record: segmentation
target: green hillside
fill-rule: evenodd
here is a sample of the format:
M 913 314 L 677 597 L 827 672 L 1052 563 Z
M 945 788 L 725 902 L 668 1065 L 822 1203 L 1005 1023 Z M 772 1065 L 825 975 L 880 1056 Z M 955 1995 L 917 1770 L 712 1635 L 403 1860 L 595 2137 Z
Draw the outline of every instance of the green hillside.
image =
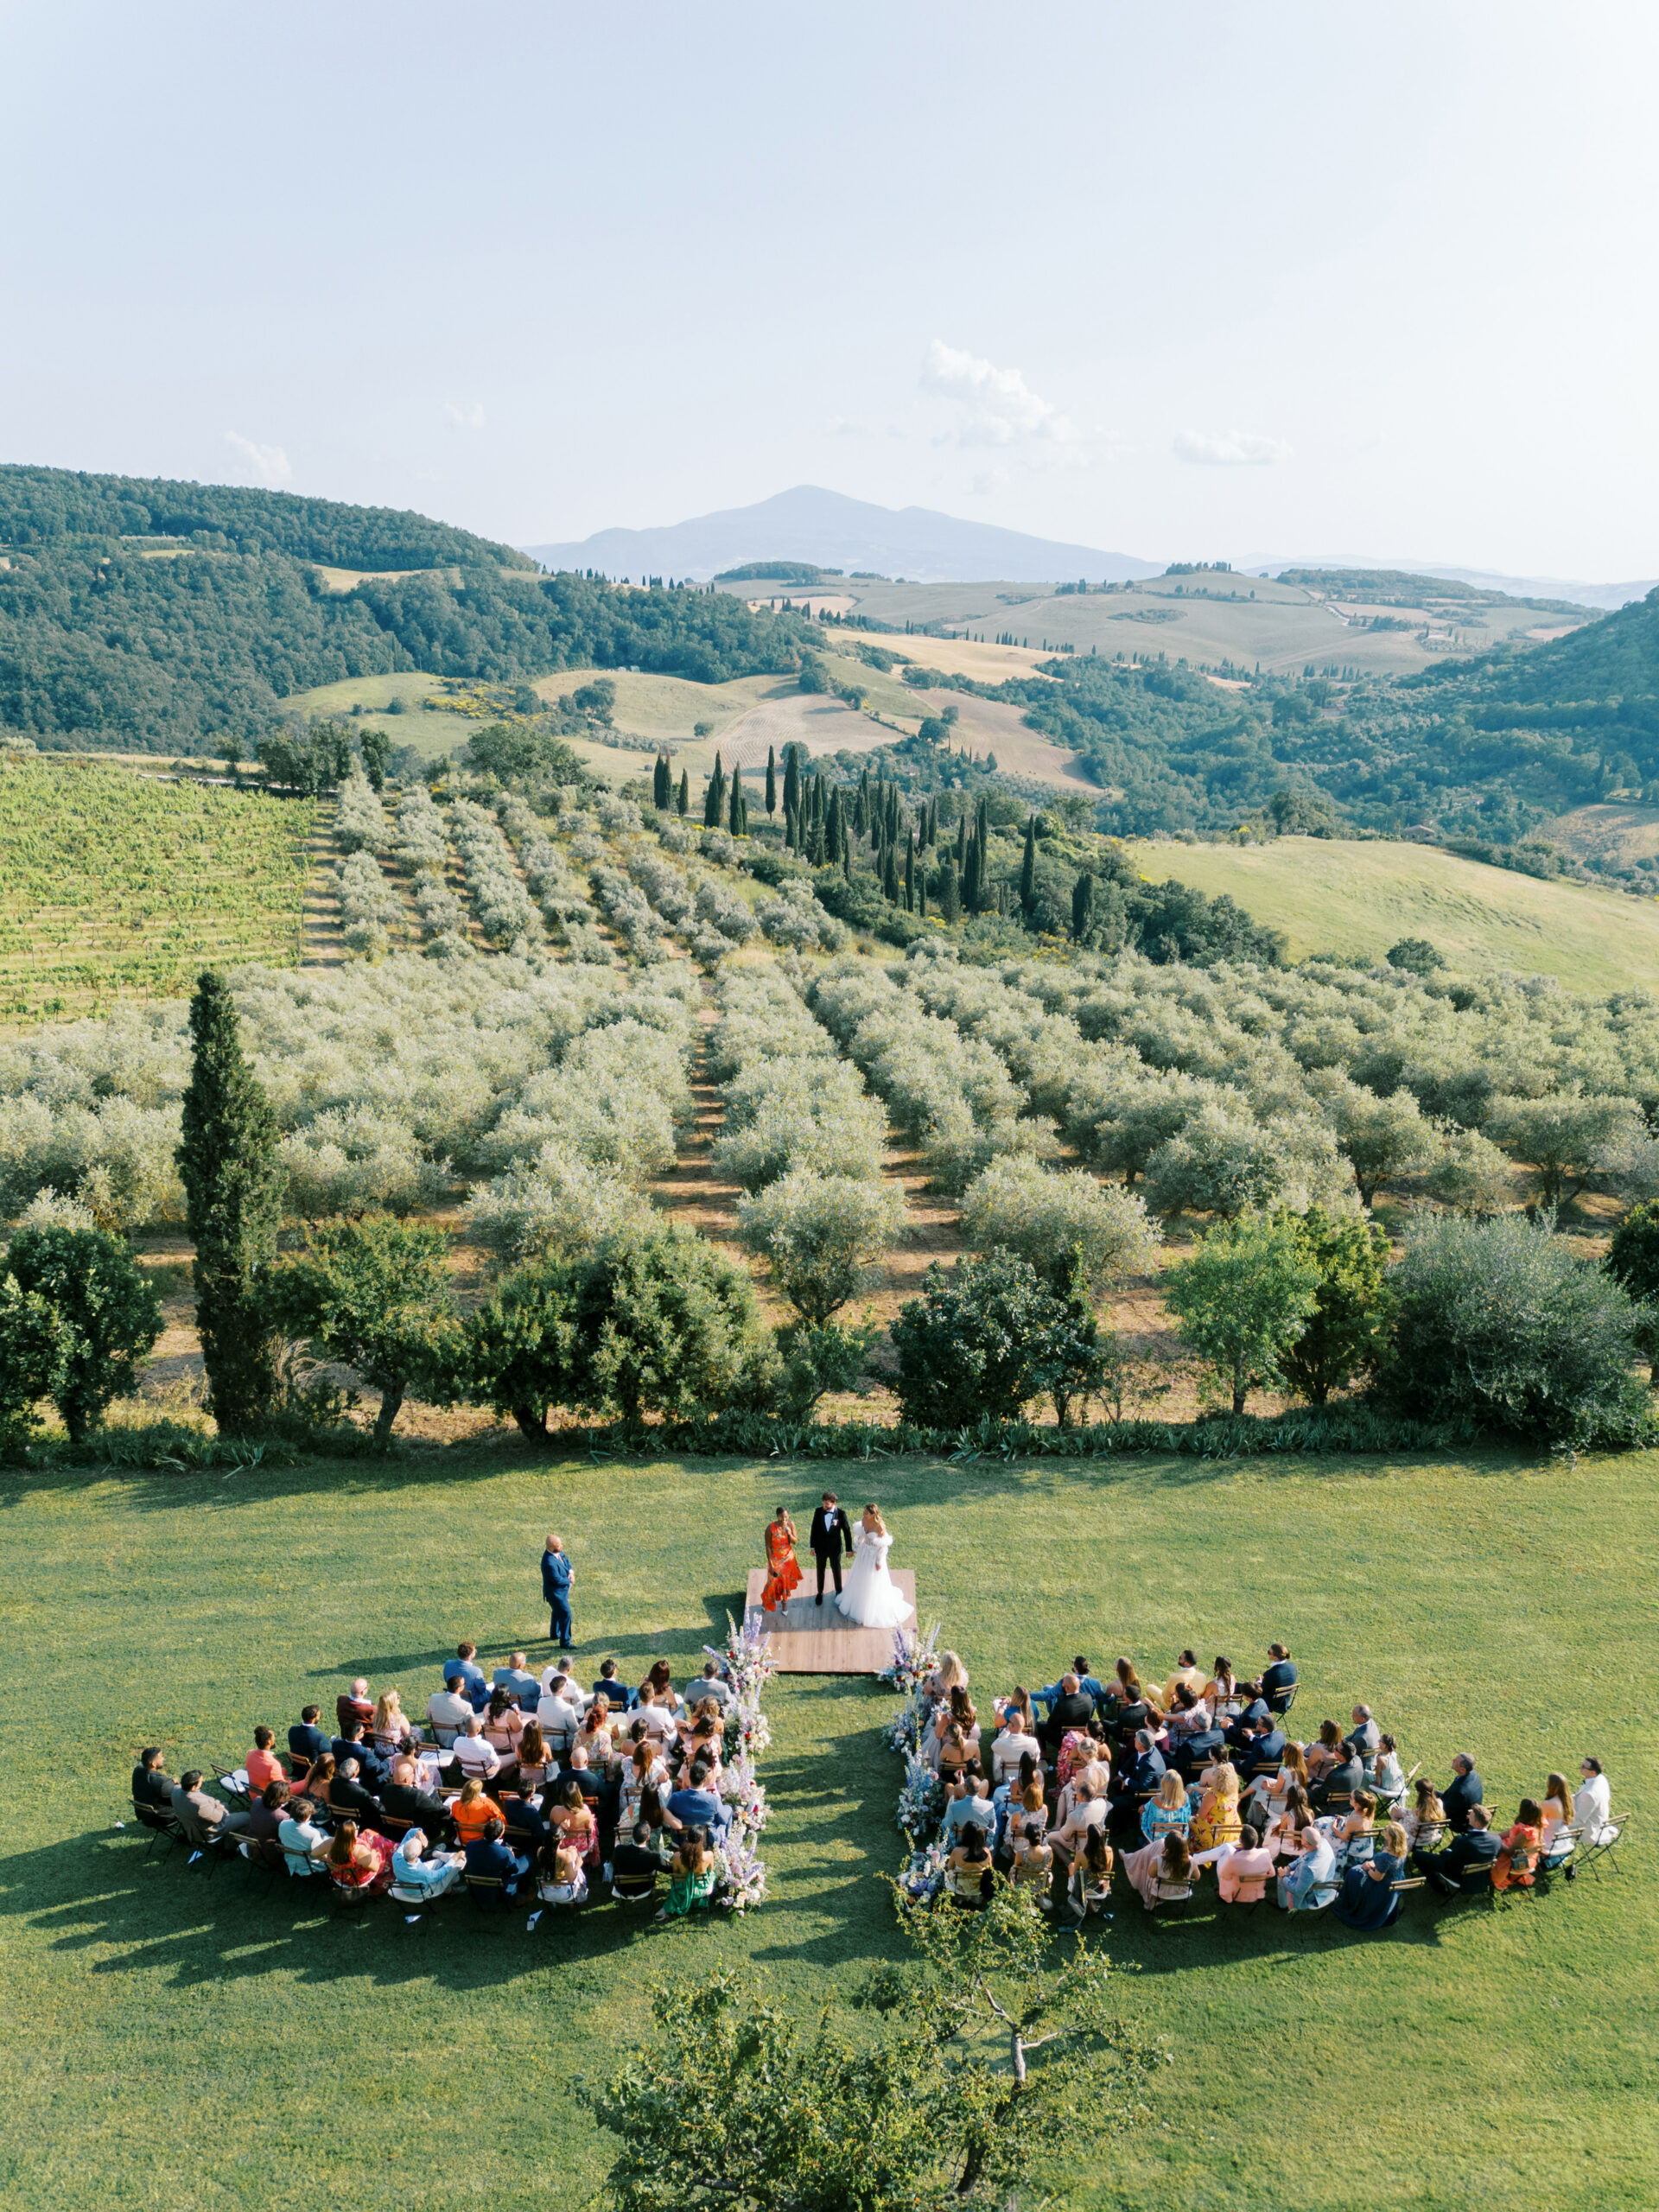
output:
M 10 467 L 0 470 L 0 723 L 50 745 L 205 753 L 270 730 L 294 695 L 355 678 L 411 671 L 508 683 L 573 667 L 637 667 L 709 683 L 793 669 L 807 628 L 797 615 L 752 611 L 731 597 L 694 589 L 629 591 L 571 575 L 544 577 L 520 555 L 426 518 L 267 493 Z M 322 570 L 346 569 L 359 579 L 344 592 Z
M 1425 937 L 1459 970 L 1504 969 L 1554 976 L 1577 988 L 1596 991 L 1659 985 L 1659 903 L 1560 881 L 1545 881 L 1425 847 L 1403 843 L 1288 837 L 1255 847 L 1135 843 L 1128 850 L 1134 863 L 1154 881 L 1174 879 L 1213 896 L 1227 893 L 1260 924 L 1284 932 L 1293 962 L 1320 951 L 1377 959 L 1402 938 Z

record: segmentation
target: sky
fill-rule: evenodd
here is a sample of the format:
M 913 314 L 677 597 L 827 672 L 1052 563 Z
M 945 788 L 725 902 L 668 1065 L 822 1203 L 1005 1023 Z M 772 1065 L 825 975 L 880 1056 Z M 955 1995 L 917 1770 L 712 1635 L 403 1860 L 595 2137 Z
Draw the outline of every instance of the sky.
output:
M 844 1 L 833 10 L 712 4 L 689 10 L 296 0 L 275 7 L 0 0 L 0 69 L 8 89 L 8 220 L 0 229 L 0 459 L 278 487 L 423 511 L 518 544 L 676 521 L 810 481 L 892 507 L 916 504 L 1149 559 L 1403 558 L 1601 582 L 1659 575 L 1659 269 L 1651 245 L 1659 150 L 1648 106 L 1659 60 L 1659 14 L 1630 2 L 1263 8 Z

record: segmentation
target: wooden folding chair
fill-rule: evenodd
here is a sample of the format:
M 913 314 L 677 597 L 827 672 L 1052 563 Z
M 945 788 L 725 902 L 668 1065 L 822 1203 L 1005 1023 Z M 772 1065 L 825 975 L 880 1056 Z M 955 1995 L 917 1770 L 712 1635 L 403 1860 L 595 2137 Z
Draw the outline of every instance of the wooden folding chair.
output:
M 175 1846 L 185 1840 L 183 1831 L 175 1816 L 153 1804 L 135 1798 L 131 1801 L 136 1823 L 149 1832 L 150 1839 L 145 1857 L 152 1857 L 157 1842 L 166 1840 L 168 1854 Z

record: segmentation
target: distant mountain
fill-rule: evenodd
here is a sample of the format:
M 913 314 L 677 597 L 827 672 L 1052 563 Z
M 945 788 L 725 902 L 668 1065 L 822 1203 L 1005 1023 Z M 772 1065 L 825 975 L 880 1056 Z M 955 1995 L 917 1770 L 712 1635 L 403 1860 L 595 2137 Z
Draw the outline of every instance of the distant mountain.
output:
M 1244 574 L 1276 577 L 1287 570 L 1406 574 L 1454 582 L 1520 599 L 1539 599 L 1611 611 L 1646 597 L 1659 578 L 1601 584 L 1553 578 L 1516 576 L 1455 566 L 1409 560 L 1326 556 L 1249 563 Z
M 531 545 L 523 549 L 549 569 L 593 569 L 609 577 L 633 578 L 653 575 L 700 580 L 752 562 L 789 561 L 918 582 L 1055 582 L 1077 578 L 1118 582 L 1160 575 L 1164 564 L 1080 545 L 1060 543 L 914 506 L 895 511 L 810 486 L 800 486 L 746 508 L 720 512 L 672 525 L 643 530 L 606 529 L 581 542 Z

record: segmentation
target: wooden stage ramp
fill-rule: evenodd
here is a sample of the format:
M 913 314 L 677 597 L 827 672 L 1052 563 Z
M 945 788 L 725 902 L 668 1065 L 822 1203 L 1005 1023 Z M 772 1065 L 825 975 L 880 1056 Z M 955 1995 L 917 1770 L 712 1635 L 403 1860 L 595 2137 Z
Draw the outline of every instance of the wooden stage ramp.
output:
M 827 1575 L 823 1605 L 815 1605 L 816 1567 L 810 1560 L 803 1562 L 805 1580 L 779 1612 L 766 1614 L 760 1603 L 767 1576 L 763 1567 L 750 1570 L 746 1619 L 758 1624 L 770 1635 L 773 1662 L 779 1673 L 880 1675 L 891 1664 L 893 1654 L 893 1630 L 860 1627 L 848 1621 L 835 1607 L 833 1582 Z M 905 1626 L 916 1627 L 914 1575 L 909 1569 L 892 1570 L 892 1580 L 913 1610 Z

